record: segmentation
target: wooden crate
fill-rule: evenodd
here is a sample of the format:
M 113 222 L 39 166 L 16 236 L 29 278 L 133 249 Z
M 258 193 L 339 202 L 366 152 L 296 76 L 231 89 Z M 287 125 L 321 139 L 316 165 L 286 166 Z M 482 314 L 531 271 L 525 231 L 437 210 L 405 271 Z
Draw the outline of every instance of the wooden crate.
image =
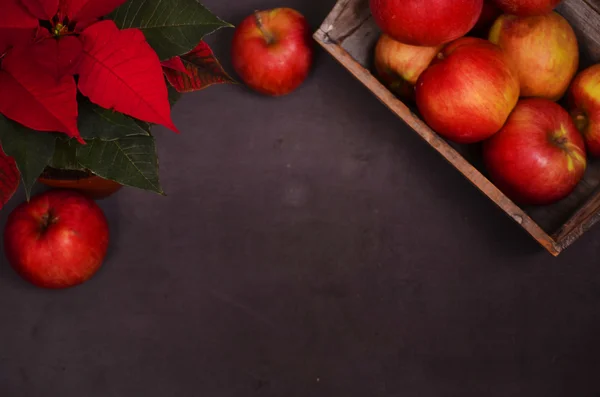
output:
M 524 229 L 550 253 L 557 256 L 600 220 L 600 159 L 590 159 L 585 176 L 574 192 L 562 201 L 548 206 L 536 207 L 520 207 L 499 190 L 487 177 L 475 147 L 455 144 L 440 137 L 419 118 L 416 108 L 401 101 L 379 82 L 373 71 L 373 57 L 375 44 L 380 35 L 380 30 L 373 20 L 369 9 L 368 0 L 339 0 L 314 36 L 315 40 L 336 59 L 377 97 L 482 192 Z M 581 55 L 580 70 L 600 61 L 600 0 L 565 0 L 556 10 L 570 22 L 578 37 Z

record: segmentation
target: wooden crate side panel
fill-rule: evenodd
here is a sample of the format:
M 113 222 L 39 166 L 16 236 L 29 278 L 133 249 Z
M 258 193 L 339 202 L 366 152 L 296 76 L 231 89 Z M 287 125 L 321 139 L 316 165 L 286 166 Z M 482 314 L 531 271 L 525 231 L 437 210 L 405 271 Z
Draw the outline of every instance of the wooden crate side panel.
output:
M 341 23 L 337 22 L 342 18 L 341 15 L 347 10 L 348 6 L 353 0 L 338 0 L 336 4 L 332 10 L 328 15 L 320 27 L 321 31 L 329 35 L 335 27 Z
M 563 16 L 569 21 L 577 36 L 580 45 L 581 53 L 581 66 L 586 67 L 592 64 L 600 62 L 600 0 L 566 0 L 557 7 L 557 12 Z
M 333 10 L 332 14 L 336 13 L 334 21 L 328 25 L 322 25 L 330 30 L 323 30 L 327 35 L 328 39 L 338 44 L 342 47 L 351 55 L 354 60 L 367 69 L 372 63 L 373 50 L 379 36 L 380 31 L 373 19 L 369 7 L 369 0 L 346 0 L 338 2 L 338 4 L 343 3 L 341 7 Z
M 315 33 L 314 37 L 320 44 L 326 50 L 360 81 L 384 104 L 397 115 L 410 127 L 414 130 L 474 185 L 515 221 L 519 224 L 537 241 L 552 254 L 557 256 L 560 252 L 560 248 L 550 236 L 543 230 L 521 209 L 510 200 L 448 143 L 433 131 L 402 102 L 398 99 L 388 90 L 364 67 L 355 60 L 352 55 L 335 40 L 330 38 L 326 32 L 320 29 Z M 346 7 L 351 7 L 353 2 L 347 2 Z M 339 15 L 350 15 L 342 11 Z M 330 29 L 330 31 L 342 31 L 340 30 Z
M 600 220 L 600 188 L 597 191 L 586 204 L 579 209 L 557 232 L 554 236 L 555 239 L 563 250 L 570 246 L 572 244 Z

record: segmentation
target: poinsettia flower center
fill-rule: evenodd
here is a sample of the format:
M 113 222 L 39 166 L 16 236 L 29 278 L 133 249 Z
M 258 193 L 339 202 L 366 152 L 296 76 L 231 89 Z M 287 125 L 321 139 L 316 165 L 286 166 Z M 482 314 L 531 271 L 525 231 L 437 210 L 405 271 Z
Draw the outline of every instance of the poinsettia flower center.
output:
M 67 34 L 69 31 L 69 29 L 67 25 L 63 25 L 62 23 L 57 23 L 52 30 L 52 34 L 56 37 L 62 36 Z
M 49 20 L 39 20 L 39 26 L 45 31 L 38 31 L 37 38 L 38 40 L 44 38 L 59 38 L 64 36 L 71 35 L 78 33 L 75 28 L 76 24 L 71 22 L 67 17 L 63 17 L 59 14 Z

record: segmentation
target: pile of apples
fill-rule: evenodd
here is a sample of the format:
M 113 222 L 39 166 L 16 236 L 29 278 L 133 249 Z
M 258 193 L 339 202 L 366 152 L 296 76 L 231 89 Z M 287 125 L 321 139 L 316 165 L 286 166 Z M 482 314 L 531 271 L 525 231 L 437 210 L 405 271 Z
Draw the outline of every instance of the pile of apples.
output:
M 583 177 L 590 157 L 600 156 L 600 64 L 581 70 L 578 40 L 571 24 L 554 10 L 561 0 L 370 0 L 371 13 L 382 32 L 375 49 L 375 71 L 382 82 L 403 101 L 415 104 L 423 120 L 443 138 L 459 144 L 480 144 L 486 169 L 492 182 L 512 200 L 522 205 L 549 205 L 571 194 Z

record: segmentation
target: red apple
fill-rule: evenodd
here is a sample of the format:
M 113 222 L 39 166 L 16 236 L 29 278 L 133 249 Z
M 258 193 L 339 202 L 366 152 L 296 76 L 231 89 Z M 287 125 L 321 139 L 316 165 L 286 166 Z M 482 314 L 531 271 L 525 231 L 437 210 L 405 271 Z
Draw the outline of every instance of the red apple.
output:
M 530 16 L 543 15 L 548 13 L 555 9 L 562 0 L 493 0 L 496 4 L 504 13 L 521 16 Z
M 472 30 L 471 34 L 483 38 L 487 38 L 491 27 L 497 18 L 502 15 L 502 11 L 490 0 L 484 0 L 483 10 L 476 24 Z
M 569 107 L 576 126 L 582 134 L 584 138 L 588 152 L 595 157 L 600 157 L 600 64 L 596 64 L 580 72 L 573 81 L 569 90 Z
M 483 158 L 491 179 L 511 200 L 524 205 L 544 205 L 551 204 L 566 197 L 571 193 L 582 178 L 586 169 L 587 161 L 583 138 L 577 130 L 568 112 L 559 105 L 549 100 L 537 98 L 531 98 L 520 100 L 504 127 L 483 144 Z
M 416 89 L 416 100 L 417 106 L 425 122 L 441 136 L 458 143 L 475 143 L 488 138 L 497 132 L 504 124 L 519 99 L 519 85 L 517 75 L 511 68 L 500 48 L 486 40 L 472 37 L 463 37 L 446 46 L 432 63 L 429 68 L 422 73 L 417 82 Z
M 382 31 L 397 40 L 406 44 L 421 46 L 436 46 L 448 43 L 463 36 L 471 30 L 479 19 L 483 5 L 483 0 L 370 0 L 370 9 L 376 23 Z
M 573 29 L 567 20 L 556 12 L 552 12 L 541 16 L 521 17 L 504 14 L 497 19 L 490 31 L 489 40 L 499 45 L 505 52 L 519 73 L 522 97 L 537 97 L 556 101 L 564 95 L 577 71 L 579 66 L 579 51 L 577 38 Z
M 388 88 L 402 99 L 414 100 L 414 86 L 422 72 L 427 68 L 439 52 L 442 46 L 430 47 L 411 46 L 397 41 L 393 39 L 385 33 L 380 36 L 375 49 L 375 68 L 379 77 Z
M 30 201 L 20 204 L 9 216 L 4 233 L 4 250 L 9 263 L 24 279 L 39 287 L 53 289 L 62 289 L 84 283 L 98 271 L 105 257 L 109 241 L 109 229 L 104 213 L 92 199 L 80 193 L 68 190 L 51 190 L 33 197 Z
M 277 8 L 269 10 L 258 11 L 244 19 L 235 30 L 232 46 L 232 62 L 234 69 L 247 86 L 263 94 L 271 96 L 282 96 L 290 93 L 299 87 L 308 76 L 313 62 L 314 51 L 310 27 L 303 15 L 295 10 L 288 8 Z

